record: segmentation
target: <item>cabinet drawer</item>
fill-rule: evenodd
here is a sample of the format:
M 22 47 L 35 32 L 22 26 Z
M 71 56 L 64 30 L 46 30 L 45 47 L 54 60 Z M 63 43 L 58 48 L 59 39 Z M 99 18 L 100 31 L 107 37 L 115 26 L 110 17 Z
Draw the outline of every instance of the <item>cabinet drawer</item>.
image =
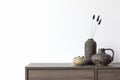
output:
M 98 70 L 98 80 L 120 80 L 120 68 L 119 70 L 115 69 L 109 69 L 107 70 Z
M 28 80 L 94 80 L 94 70 L 28 70 L 27 76 Z

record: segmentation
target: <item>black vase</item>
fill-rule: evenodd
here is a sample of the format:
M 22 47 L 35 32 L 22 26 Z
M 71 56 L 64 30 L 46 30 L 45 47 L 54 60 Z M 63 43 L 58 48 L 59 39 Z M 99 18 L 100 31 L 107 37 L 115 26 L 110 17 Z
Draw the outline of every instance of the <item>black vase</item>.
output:
M 96 55 L 96 50 L 97 46 L 96 42 L 92 39 L 88 39 L 85 43 L 85 56 L 87 63 L 87 64 L 92 65 L 93 65 L 93 61 L 92 63 L 91 58 L 95 53 Z

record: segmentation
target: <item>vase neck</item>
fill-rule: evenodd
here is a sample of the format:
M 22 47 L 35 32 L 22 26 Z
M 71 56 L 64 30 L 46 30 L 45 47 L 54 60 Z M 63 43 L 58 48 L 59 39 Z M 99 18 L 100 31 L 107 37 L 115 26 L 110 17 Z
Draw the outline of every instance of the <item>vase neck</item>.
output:
M 89 38 L 88 40 L 95 40 L 93 38 Z
M 102 48 L 98 50 L 98 53 L 103 53 L 104 54 L 105 53 L 105 49 L 103 48 Z

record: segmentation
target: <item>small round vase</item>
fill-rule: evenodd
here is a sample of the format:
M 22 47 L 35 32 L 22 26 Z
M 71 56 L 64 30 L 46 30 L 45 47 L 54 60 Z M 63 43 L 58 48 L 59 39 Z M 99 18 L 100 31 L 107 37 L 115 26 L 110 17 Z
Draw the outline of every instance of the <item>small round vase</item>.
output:
M 114 55 L 114 51 L 111 49 L 106 49 L 102 48 L 98 50 L 98 53 L 92 56 L 91 59 L 94 64 L 98 66 L 106 66 L 113 61 Z M 108 50 L 112 51 L 112 56 L 110 56 L 110 55 L 105 53 L 106 50 Z

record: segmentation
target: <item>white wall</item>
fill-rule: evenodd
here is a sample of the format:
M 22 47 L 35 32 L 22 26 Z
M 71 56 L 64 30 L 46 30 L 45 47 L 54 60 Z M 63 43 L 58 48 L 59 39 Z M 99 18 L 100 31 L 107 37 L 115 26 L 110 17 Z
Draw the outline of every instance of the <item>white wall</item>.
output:
M 0 80 L 24 80 L 24 68 L 28 63 L 35 62 L 59 62 L 57 63 L 64 62 L 72 62 L 73 58 L 77 56 L 81 56 L 84 55 L 84 43 L 89 37 L 91 26 L 91 18 L 93 14 L 101 15 L 102 19 L 103 19 L 102 23 L 96 33 L 94 38 L 98 45 L 98 48 L 104 47 L 105 48 L 110 48 L 114 49 L 115 53 L 115 56 L 114 61 L 116 62 L 120 62 L 120 36 L 120 0 L 0 0 L 0 71 L 1 77 L 0 75 Z

